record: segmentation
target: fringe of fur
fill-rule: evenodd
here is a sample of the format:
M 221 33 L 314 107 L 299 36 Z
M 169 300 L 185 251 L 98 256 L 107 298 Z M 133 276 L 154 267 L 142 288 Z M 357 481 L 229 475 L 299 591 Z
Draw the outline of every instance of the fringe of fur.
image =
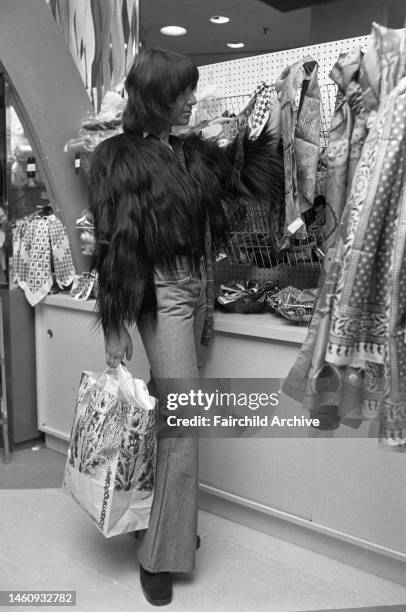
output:
M 226 197 L 249 197 L 255 199 L 278 199 L 284 191 L 284 177 L 283 152 L 273 136 L 264 130 L 257 139 L 251 139 L 245 134 L 238 136 L 229 146 L 221 147 L 213 140 L 203 140 L 196 135 L 187 136 L 183 141 L 190 174 L 195 175 L 198 183 L 209 188 L 214 177 L 220 189 L 220 195 Z

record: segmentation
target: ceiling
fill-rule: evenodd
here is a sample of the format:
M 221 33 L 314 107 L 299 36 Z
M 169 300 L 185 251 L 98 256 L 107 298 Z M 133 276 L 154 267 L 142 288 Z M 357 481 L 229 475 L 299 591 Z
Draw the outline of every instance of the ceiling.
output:
M 369 34 L 372 20 L 390 27 L 404 27 L 405 17 L 405 0 L 140 0 L 141 40 L 145 46 L 169 48 L 191 56 L 198 66 L 265 53 Z M 166 36 L 160 33 L 160 28 L 166 25 L 177 25 L 187 28 L 187 34 L 179 37 Z M 214 15 L 224 15 L 230 18 L 230 22 L 223 25 L 213 24 L 208 19 Z M 227 42 L 245 42 L 245 48 L 235 50 L 227 48 Z
M 194 61 L 199 65 L 243 57 L 250 55 L 306 45 L 310 39 L 311 9 L 305 8 L 286 13 L 281 12 L 259 0 L 140 0 L 140 13 L 141 39 L 144 45 L 150 47 L 154 46 L 168 48 L 193 56 Z M 159 30 L 163 25 L 177 25 L 185 27 L 188 31 L 186 35 L 179 37 L 172 37 L 161 34 Z M 223 25 L 212 24 L 208 19 L 214 15 L 224 15 L 230 17 L 230 22 Z M 245 42 L 244 50 L 231 50 L 226 46 L 226 42 Z
M 319 4 L 325 3 L 325 0 L 261 0 L 268 5 L 279 10 L 279 11 L 286 12 Z

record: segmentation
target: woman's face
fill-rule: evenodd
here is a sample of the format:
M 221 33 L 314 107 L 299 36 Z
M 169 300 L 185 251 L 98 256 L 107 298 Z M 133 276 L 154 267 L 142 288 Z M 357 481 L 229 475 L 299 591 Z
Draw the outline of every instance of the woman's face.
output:
M 193 91 L 189 85 L 184 91 L 179 94 L 175 101 L 171 104 L 170 108 L 169 119 L 171 125 L 182 126 L 188 125 L 191 115 L 193 105 L 197 102 Z

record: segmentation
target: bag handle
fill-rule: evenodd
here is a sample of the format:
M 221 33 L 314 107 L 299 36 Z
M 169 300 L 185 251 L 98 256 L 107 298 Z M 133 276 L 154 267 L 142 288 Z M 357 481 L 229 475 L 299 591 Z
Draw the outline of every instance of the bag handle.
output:
M 135 379 L 122 362 L 116 368 L 106 367 L 99 379 L 99 381 L 108 376 L 113 377 L 117 382 L 119 393 L 130 403 L 140 405 L 146 410 L 152 410 L 155 405 L 155 399 L 150 396 L 147 386 L 143 381 Z

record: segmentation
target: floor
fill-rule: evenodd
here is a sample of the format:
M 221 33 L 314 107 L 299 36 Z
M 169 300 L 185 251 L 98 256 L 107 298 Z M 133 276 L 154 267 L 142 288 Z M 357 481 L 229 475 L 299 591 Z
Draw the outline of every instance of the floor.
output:
M 154 609 L 145 601 L 139 586 L 135 539 L 129 534 L 106 540 L 90 523 L 86 515 L 60 488 L 65 458 L 39 444 L 15 451 L 10 464 L 4 465 L 0 456 L 0 590 L 76 590 L 76 610 L 86 612 L 141 612 Z M 203 543 L 197 554 L 197 569 L 194 576 L 177 576 L 174 585 L 174 599 L 169 609 L 175 612 L 295 612 L 316 610 L 393 612 L 406 611 L 406 588 L 283 541 L 202 511 L 199 516 L 199 531 Z M 37 610 L 46 608 L 25 606 L 24 610 Z M 53 605 L 45 609 L 56 609 Z

